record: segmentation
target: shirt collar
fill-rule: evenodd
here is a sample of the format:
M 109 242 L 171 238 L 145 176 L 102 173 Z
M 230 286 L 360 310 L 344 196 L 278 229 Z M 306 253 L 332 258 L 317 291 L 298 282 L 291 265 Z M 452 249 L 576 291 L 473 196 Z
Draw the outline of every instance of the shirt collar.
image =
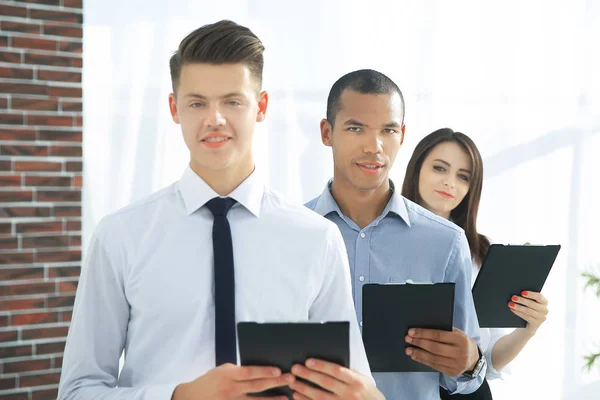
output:
M 395 214 L 402 218 L 410 228 L 411 225 L 406 204 L 402 195 L 396 192 L 394 182 L 390 178 L 390 187 L 392 190 L 392 195 L 381 216 L 376 219 L 380 220 L 386 217 L 390 212 Z M 327 184 L 315 204 L 314 211 L 323 216 L 325 216 L 333 212 L 337 212 L 342 218 L 343 215 L 331 193 L 331 185 L 334 179 L 331 179 Z
M 215 197 L 221 197 L 198 175 L 188 165 L 185 170 L 182 177 L 179 182 L 178 186 L 186 208 L 187 215 L 190 215 L 206 204 L 210 200 Z M 265 186 L 255 170 L 245 180 L 226 197 L 230 197 L 234 199 L 254 215 L 259 218 Z

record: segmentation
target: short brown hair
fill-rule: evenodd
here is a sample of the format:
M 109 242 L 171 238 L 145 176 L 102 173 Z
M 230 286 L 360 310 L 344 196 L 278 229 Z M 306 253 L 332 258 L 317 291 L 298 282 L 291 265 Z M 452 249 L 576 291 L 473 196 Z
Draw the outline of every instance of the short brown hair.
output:
M 182 66 L 189 63 L 227 64 L 242 63 L 246 64 L 257 81 L 259 91 L 262 86 L 263 57 L 264 47 L 259 38 L 249 29 L 228 20 L 222 20 L 215 23 L 202 26 L 189 34 L 182 40 L 177 51 L 173 55 L 170 60 L 170 71 L 174 94 L 179 82 Z

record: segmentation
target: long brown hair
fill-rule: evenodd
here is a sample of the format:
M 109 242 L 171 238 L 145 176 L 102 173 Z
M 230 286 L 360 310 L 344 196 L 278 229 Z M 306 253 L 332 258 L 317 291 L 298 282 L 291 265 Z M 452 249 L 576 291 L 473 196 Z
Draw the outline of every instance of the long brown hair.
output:
M 450 217 L 453 222 L 464 230 L 469 244 L 472 258 L 479 266 L 484 259 L 490 244 L 489 238 L 477 232 L 476 223 L 482 188 L 483 178 L 483 163 L 480 153 L 475 144 L 468 136 L 460 132 L 456 132 L 449 128 L 444 128 L 435 131 L 421 140 L 416 147 L 408 164 L 402 188 L 402 195 L 417 204 L 425 205 L 419 193 L 419 179 L 422 166 L 425 159 L 435 146 L 443 142 L 454 142 L 460 145 L 470 156 L 472 163 L 472 171 L 469 190 L 466 196 L 456 208 L 451 211 Z

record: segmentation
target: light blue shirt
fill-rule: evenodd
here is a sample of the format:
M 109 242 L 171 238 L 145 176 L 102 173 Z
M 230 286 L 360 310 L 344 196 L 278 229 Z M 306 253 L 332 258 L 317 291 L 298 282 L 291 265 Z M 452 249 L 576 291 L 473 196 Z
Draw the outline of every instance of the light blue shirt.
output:
M 455 282 L 454 326 L 479 343 L 480 335 L 478 323 L 471 292 L 472 263 L 468 243 L 463 230 L 451 222 L 432 213 L 395 192 L 381 215 L 363 229 L 342 213 L 330 192 L 331 181 L 325 188 L 321 195 L 307 203 L 307 207 L 337 224 L 342 234 L 347 250 L 351 272 L 353 294 L 358 321 L 362 321 L 362 285 L 369 283 L 404 282 L 409 279 L 415 282 Z M 439 373 L 373 373 L 378 387 L 388 399 L 398 399 L 424 400 L 439 399 L 439 386 L 446 388 L 449 392 L 468 394 L 476 390 L 482 383 L 486 372 L 484 368 L 477 378 L 452 377 Z

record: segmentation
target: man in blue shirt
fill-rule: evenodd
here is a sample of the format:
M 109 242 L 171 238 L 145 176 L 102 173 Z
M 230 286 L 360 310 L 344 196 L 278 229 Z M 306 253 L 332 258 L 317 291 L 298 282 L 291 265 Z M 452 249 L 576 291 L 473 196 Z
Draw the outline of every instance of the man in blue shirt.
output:
M 327 185 L 321 195 L 305 205 L 337 224 L 343 236 L 349 257 L 356 312 L 362 327 L 362 286 L 368 283 L 413 282 L 455 282 L 454 328 L 452 332 L 423 329 L 411 329 L 405 340 L 417 347 L 406 352 L 415 360 L 433 368 L 441 373 L 377 373 L 373 374 L 379 388 L 388 399 L 439 399 L 439 385 L 445 388 L 451 393 L 472 393 L 480 386 L 485 375 L 485 360 L 478 349 L 479 329 L 470 289 L 471 279 L 471 258 L 467 240 L 462 230 L 452 223 L 403 198 L 388 176 L 404 137 L 404 101 L 401 91 L 393 81 L 381 73 L 371 70 L 360 70 L 345 75 L 332 86 L 327 103 L 327 118 L 322 120 L 320 126 L 323 144 L 332 148 L 334 163 L 334 178 Z

